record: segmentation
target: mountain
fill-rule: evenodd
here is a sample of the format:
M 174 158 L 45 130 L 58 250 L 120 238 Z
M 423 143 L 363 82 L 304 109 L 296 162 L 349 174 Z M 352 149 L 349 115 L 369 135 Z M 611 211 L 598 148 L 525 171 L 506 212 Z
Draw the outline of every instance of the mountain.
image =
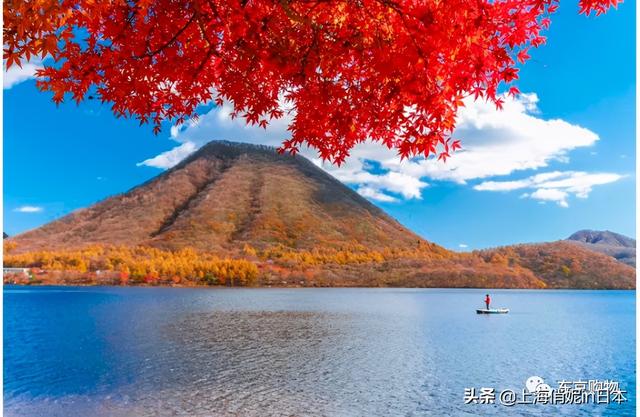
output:
M 457 253 L 422 239 L 355 192 L 303 157 L 278 154 L 274 148 L 214 140 L 172 168 L 139 186 L 38 228 L 9 238 L 5 242 L 5 266 L 40 268 L 35 278 L 9 277 L 9 282 L 82 284 L 245 285 L 458 287 L 498 288 L 635 288 L 635 269 L 575 243 L 563 242 L 508 247 L 470 253 Z
M 310 249 L 316 247 L 341 247 L 358 244 L 371 248 L 393 247 L 404 248 L 415 246 L 423 240 L 355 192 L 303 157 L 279 154 L 271 147 L 215 141 L 203 147 L 178 165 L 155 178 L 123 194 L 114 196 L 85 209 L 80 210 L 42 227 L 14 237 L 20 251 L 50 248 L 72 248 L 90 244 L 148 245 L 164 249 L 175 249 L 188 246 L 198 249 L 228 254 L 237 253 L 247 244 L 257 248 L 279 245 L 297 249 Z
M 7 233 L 3 232 L 3 239 L 5 239 L 9 237 L 9 235 Z
M 516 266 L 530 271 L 537 277 L 543 281 L 551 288 L 635 288 L 635 269 L 618 261 L 612 257 L 592 250 L 570 241 L 558 241 L 554 242 L 515 245 L 480 251 L 476 252 L 486 260 Z
M 636 243 L 635 239 L 616 233 L 609 231 L 581 230 L 571 235 L 567 240 L 577 241 L 591 244 L 631 248 L 636 248 Z
M 613 232 L 607 231 L 581 230 L 568 237 L 567 241 L 574 242 L 588 249 L 614 257 L 619 261 L 628 265 L 635 267 L 636 263 L 636 243 L 635 239 Z

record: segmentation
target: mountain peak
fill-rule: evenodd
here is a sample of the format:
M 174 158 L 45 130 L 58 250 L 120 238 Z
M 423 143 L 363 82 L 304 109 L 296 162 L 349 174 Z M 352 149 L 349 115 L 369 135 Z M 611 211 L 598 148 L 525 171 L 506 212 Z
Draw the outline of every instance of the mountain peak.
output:
M 359 245 L 374 249 L 391 246 L 402 248 L 414 247 L 424 241 L 360 195 L 302 156 L 278 153 L 274 147 L 224 141 L 212 141 L 169 170 L 123 194 L 114 196 L 32 231 L 14 237 L 21 250 L 73 247 L 90 244 L 149 245 L 167 249 L 174 249 L 187 246 L 223 254 L 235 254 L 248 244 L 259 248 L 281 245 L 297 249 L 311 249 L 315 247 L 345 247 Z
M 279 154 L 276 148 L 271 146 L 238 142 L 234 142 L 225 140 L 213 140 L 208 142 L 182 161 L 179 165 L 187 164 L 193 160 L 203 156 L 212 155 L 218 158 L 228 160 L 235 159 L 241 155 L 245 154 L 260 155 L 271 158 L 294 158 L 289 154 Z
M 577 241 L 592 244 L 598 244 L 616 246 L 630 248 L 636 248 L 636 243 L 635 239 L 613 232 L 607 230 L 603 231 L 585 229 L 574 233 L 567 240 Z
M 569 237 L 567 241 L 573 242 L 594 251 L 606 254 L 613 257 L 619 261 L 631 266 L 635 267 L 636 259 L 636 252 L 635 254 L 636 243 L 635 239 L 610 231 L 584 230 L 580 230 Z

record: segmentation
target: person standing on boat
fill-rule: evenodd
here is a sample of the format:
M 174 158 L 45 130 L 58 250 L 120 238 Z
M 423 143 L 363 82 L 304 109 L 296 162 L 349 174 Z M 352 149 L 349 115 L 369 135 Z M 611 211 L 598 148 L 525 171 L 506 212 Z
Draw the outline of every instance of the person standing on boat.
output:
M 490 294 L 486 294 L 485 301 L 487 311 L 488 309 L 489 311 L 491 299 L 489 295 Z

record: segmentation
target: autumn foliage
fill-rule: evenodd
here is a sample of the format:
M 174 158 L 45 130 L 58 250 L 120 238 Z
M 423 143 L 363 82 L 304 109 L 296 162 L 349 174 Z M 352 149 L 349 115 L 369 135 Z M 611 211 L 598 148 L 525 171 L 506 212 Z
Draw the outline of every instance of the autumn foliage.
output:
M 558 0 L 430 0 L 420 1 L 398 0 L 319 1 L 281 0 L 147 0 L 135 1 L 55 0 L 7 0 L 4 5 L 4 53 L 8 68 L 34 57 L 52 56 L 55 62 L 38 72 L 40 89 L 52 92 L 54 101 L 61 102 L 67 93 L 76 102 L 90 96 L 112 104 L 113 113 L 153 123 L 157 132 L 165 119 L 180 123 L 194 116 L 198 105 L 209 101 L 233 103 L 234 116 L 243 116 L 247 122 L 265 127 L 270 120 L 292 112 L 291 135 L 282 148 L 294 152 L 304 143 L 316 149 L 322 157 L 340 164 L 355 144 L 368 139 L 380 142 L 404 155 L 438 155 L 444 159 L 461 144 L 452 138 L 456 114 L 466 94 L 486 99 L 501 108 L 504 90 L 516 95 L 517 87 L 508 87 L 518 76 L 517 65 L 529 59 L 528 49 L 545 43 L 541 32 L 550 25 L 549 17 L 558 6 Z M 579 0 L 580 12 L 601 14 L 622 0 Z
M 42 251 L 14 254 L 5 251 L 4 264 L 16 267 L 23 267 L 62 272 L 68 276 L 95 277 L 96 273 L 101 273 L 112 279 L 116 277 L 119 284 L 174 284 L 187 283 L 215 285 L 245 286 L 255 284 L 258 273 L 256 265 L 248 260 L 240 259 L 221 258 L 209 253 L 200 253 L 188 248 L 175 251 L 165 251 L 150 247 L 131 247 L 104 245 L 93 245 L 74 250 Z
M 635 270 L 606 255 L 595 253 L 572 243 L 560 242 L 532 245 L 519 245 L 469 253 L 455 253 L 426 242 L 413 248 L 386 248 L 371 250 L 356 244 L 341 248 L 319 248 L 311 250 L 294 250 L 281 244 L 260 250 L 246 244 L 240 256 L 222 258 L 213 253 L 186 248 L 171 251 L 145 246 L 90 245 L 83 248 L 51 251 L 43 250 L 16 253 L 14 245 L 5 245 L 4 266 L 31 268 L 31 276 L 17 274 L 4 276 L 6 283 L 41 284 L 157 285 L 280 286 L 455 287 L 496 288 L 635 288 Z

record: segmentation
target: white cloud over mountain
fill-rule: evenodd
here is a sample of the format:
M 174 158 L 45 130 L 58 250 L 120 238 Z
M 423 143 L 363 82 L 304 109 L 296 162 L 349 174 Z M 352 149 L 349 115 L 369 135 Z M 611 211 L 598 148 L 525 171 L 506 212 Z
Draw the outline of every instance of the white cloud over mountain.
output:
M 597 134 L 583 127 L 558 119 L 544 119 L 539 114 L 537 94 L 531 93 L 514 98 L 505 96 L 504 110 L 498 112 L 493 104 L 468 98 L 460 112 L 454 137 L 462 140 L 463 149 L 456 152 L 445 163 L 432 158 L 419 157 L 401 161 L 396 152 L 376 143 L 363 143 L 356 146 L 344 164 L 339 167 L 320 161 L 313 149 L 302 149 L 301 153 L 345 183 L 354 185 L 360 194 L 372 200 L 391 202 L 406 199 L 419 199 L 430 181 L 450 181 L 465 185 L 471 181 L 486 180 L 473 188 L 479 191 L 509 191 L 519 189 L 529 189 L 526 197 L 546 201 L 553 201 L 564 207 L 570 194 L 586 199 L 592 187 L 619 180 L 620 175 L 608 173 L 589 174 L 585 172 L 559 171 L 536 175 L 523 180 L 487 180 L 494 177 L 506 177 L 521 171 L 544 169 L 553 161 L 568 162 L 571 150 L 592 146 L 600 139 Z M 227 104 L 203 115 L 196 121 L 171 130 L 171 138 L 181 144 L 175 148 L 140 163 L 160 168 L 169 168 L 213 138 L 277 146 L 290 135 L 287 128 L 291 117 L 273 121 L 266 130 L 255 126 L 247 126 L 242 118 L 233 120 L 229 117 L 232 108 Z
M 13 65 L 7 71 L 4 67 L 3 74 L 3 89 L 9 89 L 18 84 L 28 80 L 34 78 L 36 70 L 42 68 L 42 62 L 38 59 L 33 59 L 29 62 L 22 62 L 21 66 Z
M 176 165 L 186 157 L 195 151 L 200 147 L 193 142 L 188 141 L 170 150 L 160 154 L 155 157 L 148 159 L 137 164 L 139 166 L 144 165 L 157 168 L 166 169 Z

